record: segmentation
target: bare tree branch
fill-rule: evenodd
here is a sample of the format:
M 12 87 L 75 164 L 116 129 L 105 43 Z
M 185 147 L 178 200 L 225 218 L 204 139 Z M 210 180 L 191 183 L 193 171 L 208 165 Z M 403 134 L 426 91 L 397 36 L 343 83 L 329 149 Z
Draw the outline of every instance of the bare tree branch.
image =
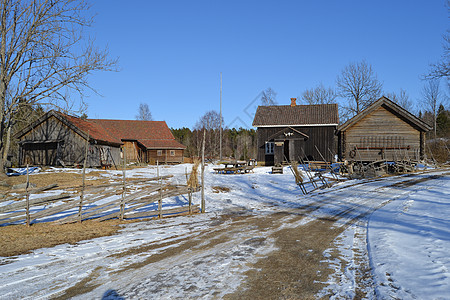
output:
M 409 96 L 405 90 L 401 89 L 400 90 L 398 94 L 393 92 L 391 93 L 387 93 L 386 96 L 388 98 L 405 109 L 412 113 L 413 113 L 414 107 L 414 106 L 411 100 L 410 102 Z
M 136 115 L 136 120 L 152 121 L 153 120 L 152 115 L 149 108 L 148 104 L 144 103 L 140 103 L 138 111 L 138 115 Z
M 67 109 L 75 105 L 67 95 L 74 93 L 79 95 L 81 104 L 86 89 L 94 91 L 90 86 L 87 80 L 88 75 L 96 71 L 115 71 L 117 61 L 108 59 L 108 52 L 94 47 L 94 41 L 85 36 L 83 29 L 92 24 L 93 18 L 88 16 L 89 6 L 85 0 L 0 0 L 0 42 L 0 151 L 3 158 L 7 155 L 8 149 L 5 145 L 5 137 L 9 127 L 13 126 L 15 115 L 24 107 L 32 107 L 37 104 L 43 104 Z M 0 158 L 0 169 L 3 170 L 3 160 Z
M 447 85 L 450 89 L 450 30 L 448 29 L 446 33 L 443 37 L 443 53 L 441 58 L 439 62 L 431 64 L 429 73 L 423 76 L 425 80 L 426 79 L 436 79 L 445 78 L 447 82 Z M 450 0 L 447 0 L 446 4 L 448 12 L 450 13 Z
M 261 97 L 261 104 L 264 106 L 276 105 L 277 104 L 276 100 L 276 96 L 277 94 L 271 87 L 268 88 L 262 92 Z
M 323 84 L 321 82 L 320 85 L 314 88 L 307 90 L 303 91 L 302 98 L 304 102 L 311 105 L 314 104 L 327 104 L 336 103 L 336 98 L 337 96 L 335 92 L 332 88 L 325 88 Z
M 432 115 L 433 122 L 434 138 L 436 138 L 436 121 L 439 107 L 441 103 L 441 92 L 439 86 L 439 79 L 430 79 L 432 80 L 427 80 L 422 90 L 422 95 L 423 99 L 422 102 L 424 106 L 426 111 L 430 112 Z
M 343 106 L 348 110 L 350 115 L 354 115 L 358 113 L 375 101 L 381 96 L 382 85 L 378 80 L 370 64 L 363 60 L 363 61 L 355 63 L 351 63 L 342 70 L 341 75 L 338 76 L 336 81 L 339 95 L 340 96 L 348 100 L 348 105 Z

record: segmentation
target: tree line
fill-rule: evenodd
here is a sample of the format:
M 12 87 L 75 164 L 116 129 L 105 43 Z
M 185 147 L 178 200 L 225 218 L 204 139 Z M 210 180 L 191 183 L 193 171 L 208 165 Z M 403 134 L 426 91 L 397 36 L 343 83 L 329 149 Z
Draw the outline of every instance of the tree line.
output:
M 201 117 L 192 130 L 185 127 L 177 129 L 170 128 L 176 140 L 186 146 L 185 157 L 201 157 L 203 138 L 205 134 L 205 156 L 212 159 L 220 157 L 220 116 L 216 111 L 212 110 Z M 244 160 L 256 158 L 256 149 L 257 145 L 256 134 L 256 130 L 243 128 L 224 128 L 222 131 L 222 158 L 232 158 L 240 160 Z

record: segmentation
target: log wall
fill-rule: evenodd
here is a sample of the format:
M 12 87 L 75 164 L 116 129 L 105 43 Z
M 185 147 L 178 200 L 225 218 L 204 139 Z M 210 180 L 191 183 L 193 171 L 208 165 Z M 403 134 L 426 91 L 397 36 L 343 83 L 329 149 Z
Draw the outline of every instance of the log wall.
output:
M 420 155 L 421 143 L 420 131 L 418 130 L 383 107 L 379 107 L 371 113 L 345 131 L 340 133 L 340 138 L 342 158 L 349 160 L 364 161 L 389 160 L 389 161 L 405 159 L 418 159 Z

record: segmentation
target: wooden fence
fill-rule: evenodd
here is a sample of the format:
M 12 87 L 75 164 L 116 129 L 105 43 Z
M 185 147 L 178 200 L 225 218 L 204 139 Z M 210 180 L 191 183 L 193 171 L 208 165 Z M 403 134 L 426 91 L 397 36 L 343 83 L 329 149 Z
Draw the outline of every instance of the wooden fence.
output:
M 169 175 L 137 180 L 131 180 L 94 186 L 69 187 L 61 194 L 30 199 L 30 195 L 56 188 L 56 184 L 36 189 L 30 189 L 5 198 L 1 202 L 16 200 L 11 204 L 0 206 L 0 224 L 16 224 L 25 223 L 29 225 L 34 221 L 58 214 L 67 215 L 59 217 L 55 216 L 54 223 L 61 224 L 79 222 L 88 219 L 99 221 L 115 218 L 124 219 L 172 216 L 190 214 L 199 212 L 199 205 L 192 205 L 192 194 L 200 189 L 194 190 L 186 185 L 163 184 L 163 180 L 173 177 Z M 189 200 L 185 207 L 163 208 L 162 202 L 165 198 L 187 195 Z M 158 209 L 150 209 L 150 205 L 157 202 Z

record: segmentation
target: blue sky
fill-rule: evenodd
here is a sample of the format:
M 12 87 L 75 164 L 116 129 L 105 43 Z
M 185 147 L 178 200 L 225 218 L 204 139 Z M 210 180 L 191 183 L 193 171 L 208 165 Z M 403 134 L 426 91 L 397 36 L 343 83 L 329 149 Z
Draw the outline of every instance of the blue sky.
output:
M 428 70 L 429 64 L 438 60 L 442 53 L 442 36 L 449 26 L 448 15 L 444 0 L 314 1 L 143 1 L 94 0 L 91 11 L 97 14 L 91 30 L 98 46 L 108 46 L 111 57 L 119 57 L 120 72 L 96 73 L 89 77 L 90 84 L 104 96 L 92 94 L 87 98 L 89 118 L 134 119 L 140 102 L 148 104 L 155 120 L 165 120 L 170 127 L 193 127 L 198 119 L 209 110 L 219 110 L 220 71 L 223 77 L 223 114 L 226 126 L 251 126 L 251 112 L 255 99 L 261 91 L 269 87 L 276 91 L 278 104 L 290 104 L 289 98 L 300 96 L 303 91 L 321 84 L 335 88 L 335 80 L 345 66 L 364 59 L 371 64 L 386 92 L 398 92 L 400 88 L 405 89 L 412 101 L 419 101 L 423 84 L 419 77 Z

